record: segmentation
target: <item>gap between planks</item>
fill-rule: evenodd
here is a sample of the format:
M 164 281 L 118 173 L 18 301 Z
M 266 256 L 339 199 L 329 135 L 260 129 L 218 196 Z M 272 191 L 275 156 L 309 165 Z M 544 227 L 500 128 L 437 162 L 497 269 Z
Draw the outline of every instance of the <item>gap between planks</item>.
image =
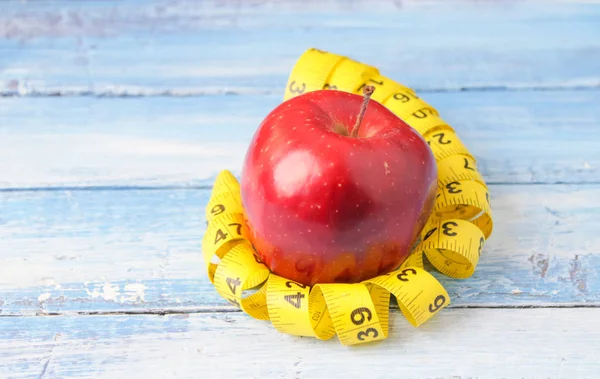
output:
M 163 90 L 133 87 L 126 87 L 119 90 L 101 90 L 71 89 L 66 90 L 38 89 L 22 91 L 16 90 L 0 90 L 0 97 L 69 97 L 128 98 L 151 97 L 193 97 L 216 96 L 265 96 L 281 94 L 283 90 L 273 89 L 262 90 L 241 88 L 237 89 L 222 89 L 208 90 L 203 88 L 191 89 L 180 89 L 174 88 Z M 600 90 L 600 78 L 597 83 L 593 83 L 578 85 L 566 84 L 532 85 L 528 84 L 499 86 L 470 86 L 430 88 L 422 88 L 416 87 L 412 89 L 419 94 L 434 93 L 479 92 L 528 92 L 551 91 L 589 91 Z
M 59 192 L 7 194 L 0 236 L 0 244 L 5 272 L 0 283 L 1 313 L 15 315 L 60 312 L 106 312 L 183 310 L 188 311 L 221 307 L 225 303 L 206 279 L 200 252 L 200 243 L 205 221 L 202 210 L 210 195 L 208 191 L 161 191 L 81 192 L 66 194 Z M 439 279 L 456 300 L 453 305 L 474 305 L 507 304 L 523 306 L 553 303 L 587 305 L 600 302 L 598 296 L 599 238 L 594 227 L 595 211 L 599 206 L 596 186 L 577 187 L 563 186 L 498 186 L 493 197 L 494 211 L 498 226 L 474 275 L 466 281 Z
M 209 307 L 196 307 L 188 309 L 147 309 L 119 311 L 77 311 L 55 312 L 41 312 L 17 314 L 0 314 L 0 318 L 46 317 L 58 317 L 63 316 L 67 317 L 78 316 L 102 316 L 153 315 L 158 316 L 181 315 L 206 314 L 219 313 L 242 313 L 242 311 L 233 307 L 225 306 L 219 307 L 211 306 Z M 483 304 L 465 305 L 449 306 L 448 309 L 501 309 L 514 310 L 537 309 L 562 309 L 585 308 L 600 308 L 600 304 L 562 303 L 542 303 L 540 304 Z M 389 312 L 400 312 L 397 308 L 392 307 Z

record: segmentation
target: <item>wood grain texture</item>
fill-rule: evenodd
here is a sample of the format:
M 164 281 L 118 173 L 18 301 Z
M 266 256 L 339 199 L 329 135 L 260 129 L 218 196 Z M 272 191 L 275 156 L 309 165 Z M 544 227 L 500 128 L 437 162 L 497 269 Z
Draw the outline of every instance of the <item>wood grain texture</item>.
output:
M 50 0 L 41 2 L 2 1 L 0 5 L 0 378 L 263 378 L 378 377 L 593 378 L 600 373 L 600 239 L 597 228 L 600 211 L 600 6 L 587 1 L 337 1 L 213 0 L 201 1 L 116 0 L 79 2 Z M 411 328 L 393 305 L 391 338 L 379 343 L 350 349 L 336 342 L 292 337 L 276 332 L 268 322 L 252 320 L 220 298 L 205 276 L 199 245 L 205 229 L 204 210 L 215 173 L 226 167 L 238 174 L 246 148 L 259 122 L 280 102 L 287 76 L 300 53 L 312 46 L 349 56 L 381 68 L 382 73 L 418 90 L 454 127 L 478 160 L 480 170 L 490 184 L 496 227 L 472 278 L 460 281 L 435 274 L 448 290 L 453 304 L 419 329 Z
M 274 107 L 281 102 L 281 95 L 264 96 L 213 96 L 185 98 L 132 98 L 128 99 L 80 97 L 74 98 L 0 98 L 0 188 L 12 188 L 118 186 L 147 186 L 154 187 L 211 185 L 214 175 L 226 167 L 238 175 L 248 145 L 259 124 Z M 494 92 L 430 93 L 424 96 L 458 132 L 460 137 L 478 159 L 479 168 L 488 183 L 600 183 L 600 106 L 600 91 L 549 91 L 545 92 Z
M 200 311 L 215 309 L 233 310 L 207 280 L 200 250 L 201 241 L 205 228 L 204 207 L 208 200 L 209 190 L 110 190 L 70 191 L 59 190 L 3 193 L 3 201 L 0 205 L 0 315 L 29 315 L 53 313 Z M 454 307 L 481 306 L 600 306 L 600 237 L 597 232 L 597 216 L 600 211 L 600 185 L 529 185 L 490 185 L 496 228 L 487 244 L 475 274 L 467 280 L 450 279 L 436 274 L 448 291 Z
M 343 347 L 335 338 L 327 341 L 289 336 L 275 331 L 269 323 L 252 319 L 244 314 L 211 314 L 156 316 L 110 316 L 7 318 L 2 319 L 3 332 L 0 336 L 0 376 L 7 379 L 28 378 L 183 378 L 330 378 L 332 374 L 344 378 L 482 378 L 595 378 L 600 370 L 600 309 L 529 309 L 525 310 L 461 309 L 447 309 L 419 328 L 414 328 L 397 312 L 392 312 L 390 336 L 387 340 L 362 346 Z
M 600 85 L 600 40 L 600 6 L 582 1 L 521 1 L 517 2 L 433 1 L 263 1 L 174 1 L 131 0 L 82 2 L 60 1 L 28 2 L 3 2 L 0 16 L 0 93 L 7 95 L 193 95 L 223 93 L 280 93 L 294 62 L 306 48 L 315 47 L 350 56 L 378 67 L 387 75 L 418 89 L 439 90 L 473 89 L 596 88 Z

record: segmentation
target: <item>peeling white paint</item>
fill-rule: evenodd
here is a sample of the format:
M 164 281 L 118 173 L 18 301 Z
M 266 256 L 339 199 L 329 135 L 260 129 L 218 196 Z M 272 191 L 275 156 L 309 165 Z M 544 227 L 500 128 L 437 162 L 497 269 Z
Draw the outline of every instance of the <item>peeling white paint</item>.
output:
M 85 289 L 86 293 L 93 299 L 97 298 L 101 298 L 108 301 L 117 301 L 117 299 L 120 294 L 119 286 L 110 282 L 106 282 L 102 284 L 94 284 L 92 290 L 88 288 Z
M 130 283 L 124 286 L 123 293 L 120 301 L 121 303 L 125 302 L 129 302 L 144 301 L 144 297 L 146 288 L 147 288 L 144 284 L 140 283 Z
M 118 296 L 119 296 L 119 287 L 110 283 L 106 282 L 103 286 L 103 292 L 102 297 L 106 300 L 112 301 L 116 301 Z
M 85 290 L 88 296 L 89 296 L 92 298 L 97 298 L 101 295 L 100 294 L 99 288 L 98 288 L 94 286 L 94 287 L 93 291 L 86 287 Z

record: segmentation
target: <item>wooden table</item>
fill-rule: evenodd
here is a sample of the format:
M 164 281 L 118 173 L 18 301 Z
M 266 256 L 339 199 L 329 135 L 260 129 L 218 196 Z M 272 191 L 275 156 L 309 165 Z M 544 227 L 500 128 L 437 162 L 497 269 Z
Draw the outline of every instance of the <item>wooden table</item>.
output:
M 241 1 L 163 2 L 130 0 L 122 1 L 0 2 L 0 334 L 0 378 L 293 378 L 342 377 L 457 378 L 600 378 L 600 6 L 591 1 L 491 2 Z M 454 126 L 475 157 L 491 191 L 496 226 L 474 275 L 465 281 L 438 276 L 452 297 L 452 305 L 416 330 L 393 308 L 390 337 L 382 342 L 346 348 L 335 339 L 323 341 L 280 334 L 269 324 L 238 312 L 219 296 L 207 280 L 199 246 L 205 228 L 204 211 L 216 172 L 228 168 L 238 175 L 248 142 L 263 117 L 281 101 L 288 74 L 299 55 L 309 47 L 322 48 L 378 67 L 382 73 L 413 88 Z

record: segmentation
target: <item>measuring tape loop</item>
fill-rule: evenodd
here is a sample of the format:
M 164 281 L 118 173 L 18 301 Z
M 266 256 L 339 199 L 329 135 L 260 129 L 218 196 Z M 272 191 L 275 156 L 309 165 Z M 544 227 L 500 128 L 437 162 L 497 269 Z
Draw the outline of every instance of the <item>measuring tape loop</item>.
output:
M 440 117 L 432 112 L 431 112 L 430 108 L 426 107 L 413 112 L 407 117 L 403 120 L 423 136 L 432 131 L 447 130 L 453 131 L 455 130 Z
M 306 51 L 298 62 L 294 67 L 285 89 L 284 100 L 291 98 L 306 92 L 323 89 L 331 72 L 337 64 L 346 58 L 341 56 L 327 53 L 313 48 Z
M 363 77 L 358 86 L 350 87 L 344 87 L 340 86 L 340 88 L 348 88 L 348 91 L 356 94 L 362 94 L 362 89 L 367 85 L 373 86 L 375 90 L 370 98 L 383 104 L 390 99 L 400 99 L 406 96 L 413 99 L 413 103 L 420 101 L 422 102 L 411 89 L 400 84 L 378 73 L 367 78 Z M 354 90 L 350 89 L 357 88 Z
M 322 89 L 329 89 L 334 90 L 342 88 L 350 88 L 353 93 L 362 92 L 362 89 L 369 80 L 369 78 L 378 75 L 378 70 L 375 68 L 346 58 L 339 63 L 330 74 L 328 78 L 328 82 L 323 85 Z
M 453 218 L 471 221 L 480 228 L 486 239 L 490 236 L 493 228 L 492 217 L 488 188 L 479 182 L 468 180 L 449 182 L 438 191 L 437 198 L 434 207 L 434 211 L 431 220 Z
M 213 187 L 213 196 L 217 197 L 219 195 L 224 194 L 233 196 L 239 203 L 241 206 L 241 190 L 240 185 L 238 181 L 234 175 L 228 170 L 220 171 L 215 180 Z M 211 216 L 207 215 L 207 220 L 209 220 Z
M 306 285 L 291 281 L 271 273 L 267 282 L 267 303 L 271 322 L 274 327 L 281 332 L 291 335 L 317 337 L 311 321 L 311 314 L 309 310 L 309 300 L 310 288 Z
M 243 291 L 255 288 L 264 283 L 270 275 L 270 271 L 266 266 L 255 259 L 254 250 L 248 240 L 235 246 L 224 255 L 219 263 L 214 275 L 214 284 L 217 291 L 221 296 L 255 318 L 269 320 L 266 295 L 267 288 L 263 286 L 257 291 L 249 296 L 243 298 Z
M 400 307 L 401 312 L 413 326 L 418 327 L 450 303 L 450 299 L 446 291 L 440 283 L 430 274 L 422 268 L 414 266 L 405 266 L 400 269 L 387 274 L 365 281 L 385 289 L 394 295 Z
M 380 91 L 386 95 L 378 97 L 376 95 L 378 89 L 376 89 L 371 98 L 378 101 L 384 105 L 399 117 L 407 122 L 412 118 L 426 118 L 429 116 L 435 117 L 439 115 L 436 109 L 415 94 L 413 91 L 409 90 L 402 86 L 389 85 L 385 91 Z
M 437 162 L 452 155 L 465 155 L 474 160 L 473 157 L 454 131 L 450 130 L 437 129 L 431 130 L 424 135 L 425 140 L 429 145 L 433 153 Z
M 423 259 L 423 255 L 418 253 L 413 249 L 411 253 L 407 259 L 402 263 L 399 269 L 402 269 L 408 267 L 415 267 L 423 269 L 424 267 Z
M 241 203 L 238 197 L 230 192 L 222 192 L 224 193 L 217 194 L 211 198 L 206 208 L 206 218 L 208 222 L 213 218 L 222 214 L 229 213 L 236 213 L 243 214 L 244 211 Z
M 422 252 L 410 255 L 399 270 L 357 284 L 317 284 L 311 287 L 272 274 L 256 255 L 254 249 L 248 239 L 249 233 L 243 219 L 243 215 L 238 213 L 223 213 L 211 218 L 202 243 L 206 265 L 213 268 L 213 277 L 210 277 L 218 293 L 231 303 L 257 319 L 270 320 L 276 329 L 287 334 L 328 339 L 336 334 L 343 345 L 352 345 L 388 338 L 390 295 L 394 295 L 401 311 L 413 326 L 419 326 L 449 303 L 449 297 L 439 282 L 423 269 Z M 227 190 L 237 202 L 240 197 L 218 183 L 215 188 L 207 207 L 214 203 L 212 199 L 221 198 Z M 244 291 L 255 287 L 259 288 L 247 298 L 243 296 Z M 221 260 L 213 264 L 210 259 L 216 256 Z
M 209 279 L 213 282 L 214 271 L 216 267 L 217 259 L 222 259 L 228 251 L 237 245 L 247 240 L 249 236 L 249 231 L 242 213 L 224 213 L 213 218 L 209 223 L 202 241 L 202 249 L 205 262 L 207 262 L 207 267 Z
M 383 104 L 390 110 L 412 127 L 413 120 L 420 120 L 418 116 L 425 115 L 429 115 L 433 117 L 437 117 L 437 111 L 422 100 L 416 100 L 408 104 L 403 104 L 396 101 L 389 101 L 395 98 L 394 95 Z M 438 125 L 447 125 L 442 122 Z M 421 118 L 426 118 L 426 116 Z
M 449 156 L 441 160 L 437 163 L 438 171 L 438 188 L 441 189 L 450 183 L 455 182 L 467 181 L 472 180 L 482 185 L 487 188 L 484 180 L 477 168 L 477 164 L 474 158 L 468 155 L 457 154 Z
M 241 189 L 239 183 L 233 174 L 228 170 L 222 170 L 217 176 L 213 188 L 213 192 L 210 200 L 206 207 L 206 218 L 209 222 L 212 218 L 224 213 L 243 213 L 243 210 L 241 202 Z
M 476 267 L 485 242 L 485 236 L 479 227 L 467 221 L 459 219 L 445 219 L 437 222 L 428 224 L 423 230 L 421 236 L 421 241 L 415 249 L 415 252 L 426 255 L 428 259 L 437 270 L 448 276 L 456 278 L 466 278 L 471 276 Z
M 366 286 L 360 283 L 352 284 L 340 284 L 316 284 L 310 292 L 314 303 L 318 297 L 322 297 L 327 307 L 329 317 L 323 317 L 320 322 L 329 331 L 333 330 L 343 345 L 351 345 L 368 341 L 373 341 L 387 338 L 388 330 L 386 326 L 381 325 L 376 307 Z M 388 310 L 389 303 L 384 307 Z
M 209 278 L 220 295 L 256 319 L 270 320 L 276 330 L 290 335 L 305 336 L 326 340 L 336 335 L 343 345 L 355 345 L 387 338 L 389 329 L 389 306 L 393 295 L 401 312 L 412 326 L 418 327 L 450 304 L 450 297 L 440 282 L 423 268 L 423 255 L 439 273 L 454 278 L 469 278 L 475 270 L 485 244 L 493 229 L 489 191 L 473 156 L 459 138 L 454 128 L 443 120 L 436 109 L 417 96 L 413 90 L 380 74 L 378 69 L 346 57 L 310 48 L 300 58 L 292 70 L 285 89 L 284 100 L 312 91 L 324 89 L 338 90 L 359 94 L 366 84 L 376 88 L 372 98 L 385 106 L 418 132 L 429 145 L 437 163 L 438 173 L 438 191 L 433 211 L 410 255 L 396 270 L 358 283 L 320 283 L 310 287 L 273 274 L 259 259 L 249 239 L 250 231 L 246 223 L 238 181 L 229 171 L 223 170 L 218 175 L 205 211 L 207 226 L 202 242 L 202 248 Z

